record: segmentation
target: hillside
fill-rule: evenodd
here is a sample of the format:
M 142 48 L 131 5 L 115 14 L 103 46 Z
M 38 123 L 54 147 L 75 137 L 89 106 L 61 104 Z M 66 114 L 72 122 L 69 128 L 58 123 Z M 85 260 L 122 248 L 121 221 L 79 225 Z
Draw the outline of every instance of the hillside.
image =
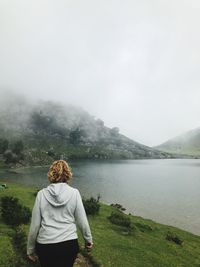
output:
M 116 208 L 101 203 L 101 206 L 99 214 L 88 217 L 94 240 L 94 248 L 92 252 L 84 255 L 93 260 L 93 266 L 112 267 L 110 266 L 120 267 L 124 266 L 129 267 L 175 267 L 179 266 L 186 267 L 196 267 L 200 265 L 200 237 L 174 227 L 159 224 L 143 218 L 131 215 L 127 215 L 131 221 L 132 227 L 132 231 L 126 230 L 128 228 L 112 224 L 108 219 L 108 217 Z M 20 265 L 16 265 L 16 259 L 19 260 L 22 255 L 16 255 L 16 248 L 12 242 L 12 237 L 14 233 L 14 230 L 5 224 L 0 216 L 0 250 L 1 254 L 0 261 L 0 267 L 17 267 Z M 19 198 L 22 204 L 26 205 L 27 207 L 32 208 L 35 196 L 36 188 L 13 184 L 8 184 L 8 189 L 1 191 L 1 196 L 13 196 Z M 166 236 L 170 233 L 175 235 L 184 242 L 180 245 L 179 245 L 172 241 L 166 240 Z M 29 264 L 25 265 L 21 264 L 21 267 L 29 267 Z M 25 226 L 25 232 L 28 233 L 28 226 Z M 79 238 L 80 244 L 84 242 Z M 83 264 L 78 265 L 77 266 L 88 266 Z
M 180 154 L 185 155 L 189 155 L 193 156 L 198 157 L 200 156 L 200 128 L 199 128 L 192 130 L 182 135 L 181 135 L 169 140 L 166 142 L 158 146 L 154 147 L 156 149 L 167 152 L 172 153 Z
M 171 156 L 165 152 L 161 152 L 136 142 L 119 133 L 118 127 L 111 128 L 107 127 L 101 119 L 97 119 L 81 108 L 48 101 L 42 101 L 33 103 L 24 98 L 15 96 L 0 103 L 0 153 L 4 153 L 9 150 L 8 156 L 12 158 L 11 152 L 15 146 L 15 142 L 21 141 L 23 149 L 23 157 L 20 158 L 22 162 L 29 164 L 48 163 L 54 159 L 60 158 L 81 159 L 129 159 L 152 158 L 165 158 Z M 6 138 L 8 145 L 5 145 Z

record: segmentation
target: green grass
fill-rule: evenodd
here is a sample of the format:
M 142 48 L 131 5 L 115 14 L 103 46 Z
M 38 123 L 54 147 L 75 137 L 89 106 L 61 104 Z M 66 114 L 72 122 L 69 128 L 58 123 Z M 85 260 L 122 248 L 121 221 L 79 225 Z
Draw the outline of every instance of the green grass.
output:
M 132 223 L 135 227 L 131 232 L 122 227 L 113 224 L 106 218 L 110 215 L 114 208 L 107 205 L 101 204 L 99 215 L 92 216 L 88 216 L 91 227 L 94 240 L 94 248 L 90 254 L 95 260 L 105 267 L 113 266 L 114 267 L 133 267 L 194 267 L 200 266 L 200 237 L 174 227 L 159 224 L 152 221 L 135 216 L 130 215 Z M 14 259 L 14 254 L 9 236 L 12 234 L 12 230 L 8 227 L 0 220 L 0 267 L 9 267 L 13 265 L 9 263 Z M 14 184 L 8 184 L 8 189 L 0 191 L 0 196 L 7 195 L 11 195 L 19 198 L 23 205 L 32 208 L 34 201 L 34 194 L 36 188 L 23 186 Z M 168 231 L 172 232 L 179 236 L 184 242 L 181 246 L 166 240 L 165 238 Z M 83 244 L 81 237 L 79 242 Z
M 189 233 L 173 227 L 158 224 L 150 220 L 146 220 L 142 218 L 134 216 L 131 216 L 132 224 L 138 223 L 148 225 L 154 230 L 150 231 L 142 232 L 138 229 L 131 234 L 127 235 L 123 228 L 115 226 L 108 222 L 107 217 L 111 212 L 111 208 L 102 204 L 102 207 L 100 215 L 91 219 L 90 221 L 94 237 L 95 248 L 93 252 L 94 257 L 100 261 L 105 266 L 135 266 L 139 267 L 146 266 L 164 266 L 174 267 L 181 266 L 200 266 L 200 237 L 193 235 Z M 183 246 L 179 246 L 164 239 L 168 231 L 173 231 L 184 240 Z
M 14 266 L 15 254 L 12 245 L 11 238 L 8 236 L 1 233 L 0 238 L 0 266 L 3 267 L 12 267 Z
M 189 148 L 191 149 L 184 148 L 180 150 L 172 148 L 162 148 L 164 149 L 159 148 L 159 151 L 163 151 L 167 153 L 171 153 L 177 155 L 188 156 L 186 155 L 191 156 L 200 156 L 200 149 L 198 148 L 193 148 L 195 149 Z

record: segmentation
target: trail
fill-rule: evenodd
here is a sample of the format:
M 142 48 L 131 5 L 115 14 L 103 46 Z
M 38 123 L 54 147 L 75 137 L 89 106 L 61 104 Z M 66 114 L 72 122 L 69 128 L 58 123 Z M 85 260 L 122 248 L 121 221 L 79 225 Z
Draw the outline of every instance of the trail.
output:
M 74 267 L 92 267 L 92 266 L 89 262 L 83 255 L 79 253 L 74 265 Z

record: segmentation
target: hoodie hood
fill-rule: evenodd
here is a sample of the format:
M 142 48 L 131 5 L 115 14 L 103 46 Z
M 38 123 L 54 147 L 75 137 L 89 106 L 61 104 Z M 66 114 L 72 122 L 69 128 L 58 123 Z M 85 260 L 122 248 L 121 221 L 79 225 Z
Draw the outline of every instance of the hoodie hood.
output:
M 64 205 L 70 200 L 74 193 L 74 189 L 65 183 L 51 183 L 47 188 L 43 189 L 43 193 L 46 199 L 51 205 L 56 206 L 62 206 Z

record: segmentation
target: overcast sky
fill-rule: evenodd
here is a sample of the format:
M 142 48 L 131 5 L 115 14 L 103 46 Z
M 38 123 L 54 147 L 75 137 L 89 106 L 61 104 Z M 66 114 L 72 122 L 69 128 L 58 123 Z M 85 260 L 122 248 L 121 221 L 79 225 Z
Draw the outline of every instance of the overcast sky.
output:
M 135 140 L 150 146 L 159 144 L 186 131 L 200 126 L 200 23 L 200 0 L 194 0 L 119 0 L 103 0 L 99 1 L 91 0 L 55 0 L 0 0 L 0 90 L 11 90 L 29 95 L 35 98 L 60 101 L 81 106 L 93 115 L 104 120 L 108 127 L 120 127 L 120 132 Z

